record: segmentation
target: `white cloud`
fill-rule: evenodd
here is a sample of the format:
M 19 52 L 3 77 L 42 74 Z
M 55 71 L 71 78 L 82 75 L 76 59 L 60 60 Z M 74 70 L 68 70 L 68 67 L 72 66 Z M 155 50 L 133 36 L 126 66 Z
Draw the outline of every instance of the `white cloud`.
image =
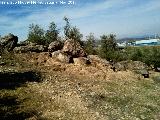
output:
M 4 24 L 3 29 L 3 33 L 8 30 L 9 31 L 19 34 L 21 39 L 26 38 L 27 33 L 28 29 L 28 25 L 32 23 L 40 24 L 41 25 L 47 27 L 50 22 L 54 20 L 57 24 L 62 24 L 62 20 L 64 16 L 67 16 L 73 20 L 74 24 L 77 22 L 77 23 L 80 27 L 81 28 L 83 33 L 87 32 L 97 32 L 97 34 L 108 32 L 116 32 L 119 34 L 123 34 L 128 31 L 124 29 L 127 28 L 127 25 L 121 28 L 117 28 L 119 27 L 118 22 L 119 22 L 118 18 L 123 17 L 127 19 L 128 18 L 132 16 L 145 14 L 148 12 L 156 10 L 160 10 L 160 1 L 158 0 L 153 0 L 149 2 L 139 6 L 131 7 L 132 8 L 126 7 L 126 6 L 132 3 L 132 0 L 128 1 L 124 0 L 105 0 L 102 2 L 100 2 L 96 4 L 92 3 L 87 4 L 81 7 L 64 7 L 57 9 L 53 7 L 48 7 L 41 9 L 29 9 L 26 7 L 19 11 L 16 10 L 7 12 L 9 14 L 18 14 L 31 13 L 26 16 L 20 17 L 21 18 L 16 18 L 8 16 L 4 16 L 0 15 L 0 26 Z M 128 28 L 129 32 L 127 33 L 131 34 L 132 29 L 131 27 L 136 28 L 132 24 L 131 26 L 130 28 Z M 114 14 L 109 12 L 112 9 L 121 9 L 118 11 L 114 11 Z M 11 23 L 11 26 L 5 28 L 5 23 Z M 97 23 L 99 24 L 95 25 L 94 21 L 98 21 Z M 117 24 L 113 26 L 114 23 L 115 21 L 116 23 Z M 107 27 L 110 27 L 110 29 L 107 29 Z M 88 23 L 87 25 L 85 24 Z M 112 26 L 114 27 L 113 29 Z

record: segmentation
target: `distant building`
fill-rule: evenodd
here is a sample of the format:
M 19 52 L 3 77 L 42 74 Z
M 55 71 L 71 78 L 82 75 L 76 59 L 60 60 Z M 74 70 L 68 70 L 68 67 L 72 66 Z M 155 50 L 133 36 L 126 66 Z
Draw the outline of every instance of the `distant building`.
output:
M 160 39 L 150 39 L 148 40 L 141 40 L 135 41 L 134 46 L 153 46 L 160 45 Z
M 117 43 L 118 47 L 126 47 L 126 42 L 122 42 L 124 43 Z

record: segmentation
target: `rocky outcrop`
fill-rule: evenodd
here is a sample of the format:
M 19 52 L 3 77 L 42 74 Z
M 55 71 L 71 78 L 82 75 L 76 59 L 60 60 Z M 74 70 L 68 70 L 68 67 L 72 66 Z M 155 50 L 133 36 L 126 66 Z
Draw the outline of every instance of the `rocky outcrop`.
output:
M 62 52 L 72 56 L 73 58 L 82 57 L 87 57 L 87 55 L 83 48 L 81 46 L 79 42 L 75 40 L 71 39 L 67 39 L 69 40 L 66 40 L 63 47 Z
M 34 43 L 30 43 L 32 44 L 29 44 L 25 46 L 15 47 L 14 50 L 15 53 L 21 53 L 34 52 L 40 53 L 41 52 L 46 52 L 47 51 L 47 47 L 46 47 L 42 45 L 37 45 Z
M 113 63 L 112 65 L 115 70 L 118 71 L 131 70 L 131 71 L 134 70 L 141 70 L 148 69 L 148 66 L 144 63 L 140 61 L 120 61 L 122 62 Z
M 1 52 L 4 51 L 10 52 L 11 51 L 17 46 L 18 38 L 18 37 L 10 33 L 11 34 L 9 34 L 5 36 L 0 39 L 0 44 L 1 48 L 0 46 Z
M 144 63 L 140 61 L 130 61 L 129 63 L 128 61 L 127 68 L 127 69 L 132 70 L 139 70 L 148 69 L 148 66 Z
M 51 43 L 50 42 L 48 49 L 49 52 L 52 52 L 60 50 L 63 48 L 63 45 L 61 41 L 55 41 Z

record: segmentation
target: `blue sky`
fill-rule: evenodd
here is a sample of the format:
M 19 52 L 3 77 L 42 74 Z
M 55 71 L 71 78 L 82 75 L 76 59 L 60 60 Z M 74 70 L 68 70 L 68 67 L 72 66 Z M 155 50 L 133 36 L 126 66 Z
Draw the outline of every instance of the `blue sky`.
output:
M 49 23 L 53 21 L 57 24 L 60 29 L 62 29 L 64 25 L 63 17 L 66 16 L 70 18 L 72 25 L 77 26 L 84 35 L 85 36 L 89 34 L 90 32 L 94 33 L 97 37 L 103 34 L 108 34 L 112 33 L 116 34 L 118 38 L 126 37 L 130 37 L 144 35 L 156 34 L 160 34 L 160 0 L 73 0 L 77 4 L 73 5 L 59 5 L 61 4 L 54 5 L 4 5 L 0 4 L 0 35 L 4 35 L 8 33 L 12 33 L 19 36 L 19 40 L 26 40 L 28 32 L 28 27 L 30 23 L 40 24 L 46 30 L 49 24 Z M 20 0 L 23 1 L 40 1 L 44 2 L 48 1 L 49 2 L 54 1 L 60 2 L 61 0 Z M 0 0 L 0 1 L 8 1 L 6 0 Z M 14 2 L 19 0 L 12 0 Z M 62 0 L 68 2 L 69 0 Z

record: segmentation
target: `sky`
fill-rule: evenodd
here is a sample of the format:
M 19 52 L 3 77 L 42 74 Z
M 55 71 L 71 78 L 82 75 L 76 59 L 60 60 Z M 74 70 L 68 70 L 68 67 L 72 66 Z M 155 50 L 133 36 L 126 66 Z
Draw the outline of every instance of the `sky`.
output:
M 8 1 L 6 0 L 0 0 L 0 35 L 3 36 L 9 33 L 12 33 L 18 36 L 20 41 L 24 41 L 27 37 L 29 24 L 34 23 L 39 25 L 46 30 L 48 27 L 50 22 L 54 21 L 62 32 L 65 23 L 63 19 L 65 15 L 69 18 L 72 25 L 77 27 L 84 36 L 84 37 L 90 33 L 94 33 L 95 36 L 98 37 L 104 34 L 108 34 L 112 33 L 117 35 L 117 38 L 130 37 L 140 36 L 143 35 L 160 34 L 160 0 L 12 0 L 8 0 L 9 4 L 3 3 Z M 24 2 L 28 2 L 27 5 L 21 4 L 10 4 L 18 1 Z M 36 1 L 38 4 L 28 4 L 32 1 Z M 44 4 L 48 2 L 52 3 L 51 5 Z M 61 5 L 62 1 L 67 2 Z M 39 4 L 39 3 L 43 3 L 43 4 Z M 54 2 L 58 3 L 53 3 Z

